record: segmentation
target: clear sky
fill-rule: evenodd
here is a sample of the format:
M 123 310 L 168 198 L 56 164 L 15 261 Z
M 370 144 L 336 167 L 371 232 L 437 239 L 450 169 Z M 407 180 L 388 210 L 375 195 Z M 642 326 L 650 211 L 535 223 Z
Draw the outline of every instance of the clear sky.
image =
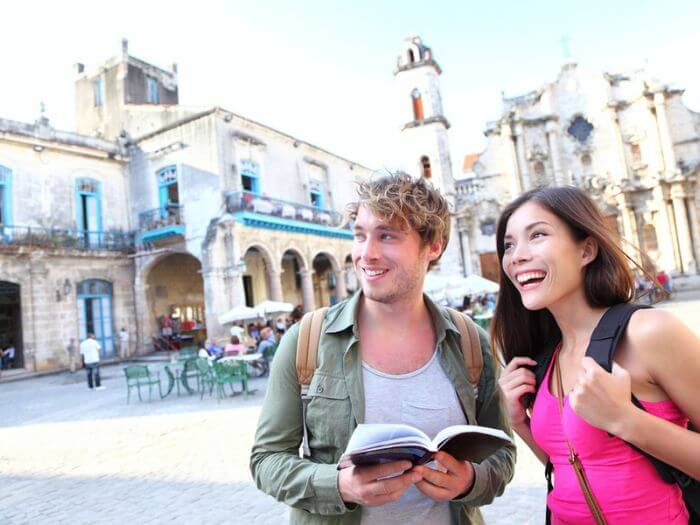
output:
M 201 0 L 194 2 L 149 0 L 109 2 L 23 0 L 3 3 L 0 12 L 0 117 L 32 122 L 38 115 L 41 100 L 54 127 L 74 129 L 73 63 L 82 61 L 89 69 L 120 52 L 121 38 L 128 37 L 130 54 L 165 68 L 178 62 L 181 105 L 220 106 L 374 168 L 402 166 L 397 143 L 401 119 L 395 84 L 392 72 L 405 35 L 419 33 L 443 69 L 441 80 L 444 110 L 452 125 L 450 132 L 454 168 L 460 170 L 463 154 L 484 148 L 483 124 L 500 116 L 502 91 L 508 96 L 527 92 L 555 78 L 563 61 L 561 38 L 567 34 L 573 58 L 583 66 L 615 72 L 647 66 L 662 80 L 686 88 L 685 102 L 693 109 L 700 110 L 700 69 L 698 65 L 700 1 L 592 0 L 585 2 L 547 1 L 392 1 L 370 0 L 223 1 Z

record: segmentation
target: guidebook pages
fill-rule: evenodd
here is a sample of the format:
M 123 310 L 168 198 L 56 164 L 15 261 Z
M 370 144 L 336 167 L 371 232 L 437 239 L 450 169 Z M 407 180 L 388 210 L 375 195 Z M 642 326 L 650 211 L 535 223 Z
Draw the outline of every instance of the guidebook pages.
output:
M 368 465 L 403 460 L 408 460 L 417 465 L 429 462 L 440 449 L 459 459 L 479 463 L 507 443 L 512 443 L 512 439 L 502 431 L 494 428 L 471 425 L 457 425 L 448 427 L 439 432 L 432 440 L 419 429 L 406 424 L 359 424 L 352 435 L 345 452 L 338 463 L 338 470 L 354 465 Z

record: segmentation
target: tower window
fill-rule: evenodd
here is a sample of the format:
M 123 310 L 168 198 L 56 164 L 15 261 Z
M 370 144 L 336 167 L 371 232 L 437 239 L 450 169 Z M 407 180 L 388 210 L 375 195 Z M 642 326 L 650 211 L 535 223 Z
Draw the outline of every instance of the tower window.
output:
M 427 179 L 430 179 L 432 175 L 431 170 L 431 166 L 429 158 L 427 156 L 423 156 L 420 160 L 421 164 L 421 168 L 422 176 Z
M 424 120 L 424 113 L 423 108 L 422 99 L 419 89 L 414 89 L 411 93 L 412 102 L 413 110 L 414 120 Z
M 414 53 L 412 49 L 409 49 L 408 52 L 408 57 L 409 63 L 414 63 L 415 61 L 415 57 Z
M 148 103 L 153 104 L 159 104 L 158 89 L 158 83 L 156 78 L 148 76 L 147 79 L 147 99 Z

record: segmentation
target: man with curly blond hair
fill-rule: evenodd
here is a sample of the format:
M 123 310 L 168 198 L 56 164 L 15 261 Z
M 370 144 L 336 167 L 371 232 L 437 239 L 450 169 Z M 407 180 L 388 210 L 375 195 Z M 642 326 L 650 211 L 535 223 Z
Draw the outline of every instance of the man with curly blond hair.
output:
M 435 463 L 417 467 L 406 461 L 336 470 L 336 466 L 357 423 L 407 423 L 432 436 L 447 426 L 472 423 L 510 431 L 503 415 L 486 333 L 480 333 L 484 366 L 476 395 L 468 381 L 460 344 L 460 334 L 447 312 L 421 293 L 426 272 L 439 261 L 450 238 L 450 212 L 445 198 L 426 181 L 398 173 L 359 183 L 358 201 L 347 206 L 354 234 L 352 260 L 361 290 L 327 311 L 321 330 L 318 364 L 309 388 L 310 399 L 304 420 L 295 364 L 298 329 L 297 324 L 282 338 L 275 358 L 251 456 L 251 471 L 259 488 L 291 506 L 291 523 L 483 523 L 478 508 L 502 493 L 513 473 L 516 449 L 508 445 L 478 465 L 458 460 L 444 451 L 437 454 Z M 308 437 L 309 457 L 298 457 L 305 429 Z

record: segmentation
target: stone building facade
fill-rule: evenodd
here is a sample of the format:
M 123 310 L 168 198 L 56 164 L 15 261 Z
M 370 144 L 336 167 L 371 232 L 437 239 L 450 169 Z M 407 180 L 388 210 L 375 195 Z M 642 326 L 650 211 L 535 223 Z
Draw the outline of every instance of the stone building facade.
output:
M 699 280 L 700 238 L 698 176 L 700 172 L 700 115 L 687 108 L 682 101 L 683 90 L 655 81 L 644 70 L 625 74 L 610 74 L 592 71 L 570 63 L 564 65 L 556 79 L 527 94 L 503 100 L 503 111 L 500 119 L 488 123 L 485 130 L 487 145 L 483 152 L 465 157 L 464 171 L 457 182 L 458 228 L 469 237 L 470 267 L 488 277 L 498 279 L 498 263 L 495 251 L 495 225 L 501 209 L 520 193 L 536 187 L 569 184 L 585 188 L 602 208 L 612 229 L 619 233 L 628 252 L 642 264 L 669 272 L 678 286 L 691 285 Z
M 221 108 L 186 108 L 178 104 L 177 68 L 166 71 L 129 55 L 126 40 L 121 53 L 90 72 L 81 64 L 76 64 L 76 133 L 54 130 L 43 116 L 34 125 L 0 119 L 0 346 L 16 345 L 15 367 L 33 371 L 62 369 L 75 362 L 77 343 L 89 332 L 95 332 L 103 347 L 103 359 L 117 358 L 117 331 L 124 326 L 130 334 L 132 352 L 142 353 L 152 349 L 152 338 L 161 334 L 164 317 L 197 338 L 224 338 L 229 328 L 218 321 L 220 316 L 238 305 L 254 306 L 267 299 L 298 304 L 307 310 L 339 301 L 356 287 L 350 259 L 352 233 L 343 225 L 342 212 L 354 195 L 354 182 L 371 175 L 370 169 L 287 134 Z

